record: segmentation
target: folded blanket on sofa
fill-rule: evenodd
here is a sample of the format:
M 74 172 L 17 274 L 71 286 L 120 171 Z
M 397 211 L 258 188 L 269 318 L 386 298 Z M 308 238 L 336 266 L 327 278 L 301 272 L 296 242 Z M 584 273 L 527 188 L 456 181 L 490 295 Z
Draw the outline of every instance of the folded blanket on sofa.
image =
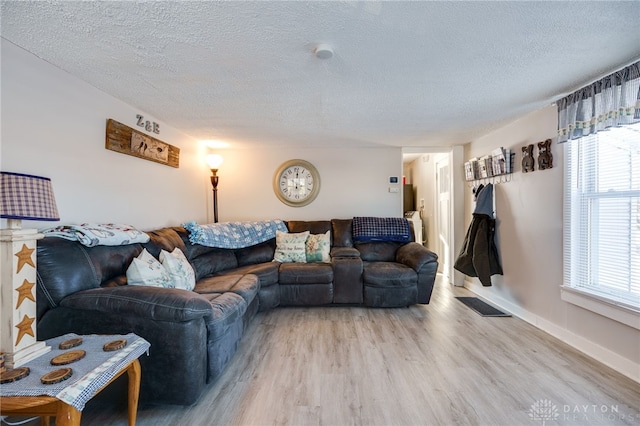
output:
M 192 221 L 184 224 L 183 227 L 189 231 L 189 239 L 192 244 L 198 244 L 211 247 L 231 249 L 237 249 L 252 246 L 274 238 L 277 230 L 284 232 L 289 232 L 283 220 L 272 220 L 270 221 L 236 222 L 217 223 L 200 225 Z
M 79 242 L 88 247 L 92 247 L 97 245 L 114 246 L 148 242 L 150 238 L 146 233 L 138 230 L 131 226 L 123 224 L 102 224 L 84 223 L 79 225 L 65 225 L 39 230 L 46 237 L 57 237 Z
M 354 242 L 380 241 L 401 242 L 407 242 L 411 241 L 411 233 L 409 221 L 404 218 L 390 218 L 368 217 L 353 217 L 353 238 Z

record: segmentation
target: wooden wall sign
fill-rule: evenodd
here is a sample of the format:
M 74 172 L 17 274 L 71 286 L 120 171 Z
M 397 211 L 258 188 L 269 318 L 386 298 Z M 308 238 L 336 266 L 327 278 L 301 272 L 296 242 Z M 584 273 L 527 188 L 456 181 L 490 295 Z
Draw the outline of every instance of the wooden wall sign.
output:
M 179 167 L 179 157 L 180 149 L 176 147 L 147 135 L 129 127 L 112 119 L 108 119 L 107 123 L 105 148 L 110 150 L 156 162 L 177 168 Z

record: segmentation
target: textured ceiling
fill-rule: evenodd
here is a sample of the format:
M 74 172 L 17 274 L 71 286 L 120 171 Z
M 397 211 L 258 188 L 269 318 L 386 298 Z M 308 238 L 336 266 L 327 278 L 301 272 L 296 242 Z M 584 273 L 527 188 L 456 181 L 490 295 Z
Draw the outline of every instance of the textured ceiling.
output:
M 143 2 L 117 1 L 62 2 L 2 1 L 1 33 L 4 38 L 149 115 L 198 139 L 216 139 L 239 145 L 252 144 L 320 146 L 444 146 L 463 143 L 525 113 L 547 105 L 559 97 L 607 73 L 640 58 L 640 2 L 220 2 L 198 1 Z M 323 61 L 312 54 L 318 43 L 327 43 L 334 48 L 334 57 Z

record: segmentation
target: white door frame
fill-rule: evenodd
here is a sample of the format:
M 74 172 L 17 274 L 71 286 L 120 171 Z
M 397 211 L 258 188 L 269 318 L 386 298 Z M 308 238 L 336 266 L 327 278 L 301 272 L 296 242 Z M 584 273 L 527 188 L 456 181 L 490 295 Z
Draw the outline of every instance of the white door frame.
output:
M 451 164 L 451 156 L 449 152 L 434 155 L 433 183 L 435 181 L 434 200 L 433 204 L 435 208 L 434 221 L 437 243 L 432 245 L 439 255 L 439 271 L 448 282 L 454 273 L 452 267 L 453 260 L 451 248 L 452 243 L 452 228 L 451 224 L 452 216 L 452 205 Z

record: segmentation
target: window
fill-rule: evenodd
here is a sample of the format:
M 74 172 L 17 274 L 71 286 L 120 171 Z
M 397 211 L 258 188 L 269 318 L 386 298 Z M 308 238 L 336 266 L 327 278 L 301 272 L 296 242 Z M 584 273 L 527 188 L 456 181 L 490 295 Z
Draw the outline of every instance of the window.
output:
M 640 312 L 640 123 L 612 128 L 565 143 L 564 234 L 564 289 L 574 294 L 562 298 L 573 302 L 576 294 L 584 294 L 596 301 L 603 302 L 635 314 Z M 638 327 L 640 323 L 636 315 L 630 325 Z

